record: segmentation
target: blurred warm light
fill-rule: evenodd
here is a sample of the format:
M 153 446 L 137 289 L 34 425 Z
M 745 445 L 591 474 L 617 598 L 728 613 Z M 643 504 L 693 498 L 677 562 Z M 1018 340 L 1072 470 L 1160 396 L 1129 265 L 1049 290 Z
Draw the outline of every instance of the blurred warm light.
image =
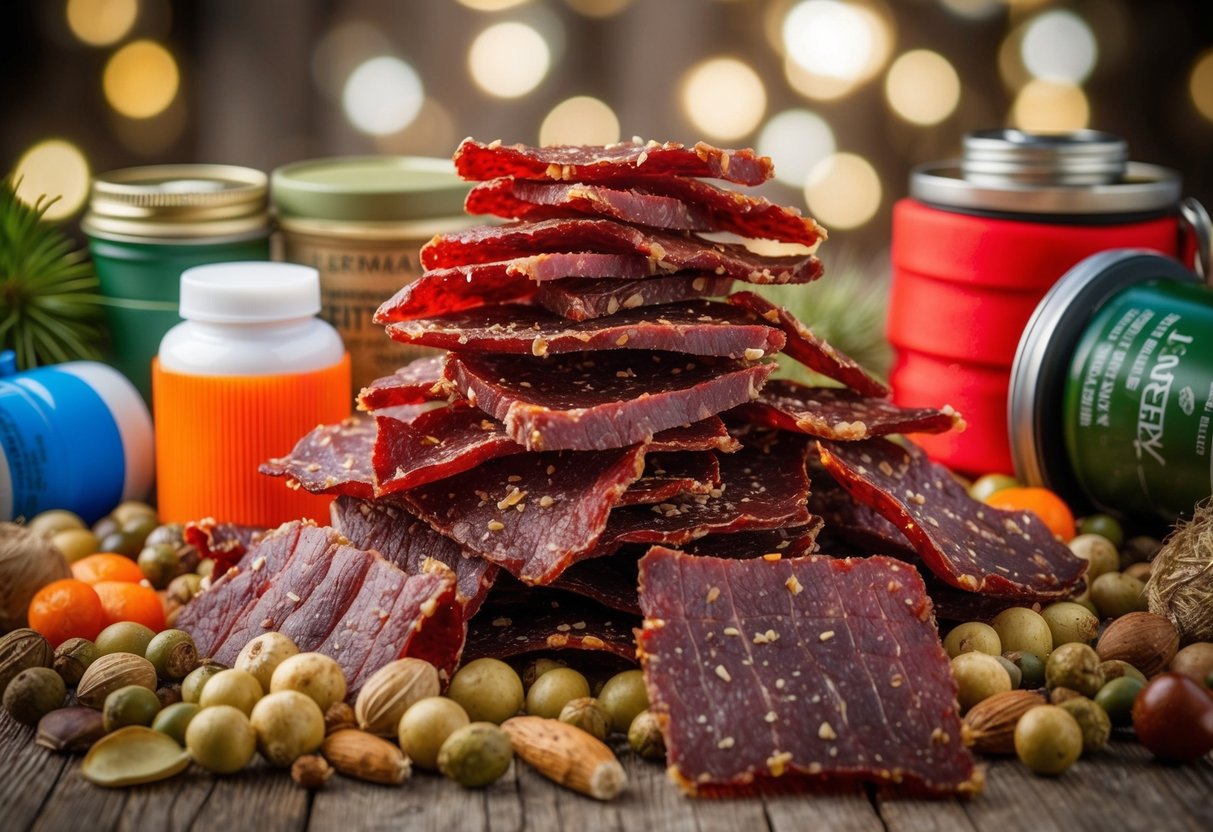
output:
M 811 73 L 847 80 L 857 79 L 868 62 L 874 43 L 872 31 L 862 13 L 853 6 L 840 0 L 806 0 L 790 10 L 784 20 L 782 32 L 787 55 L 798 65 Z
M 1006 88 L 1012 91 L 1017 91 L 1021 89 L 1032 79 L 1022 61 L 1022 46 L 1025 32 L 1025 28 L 1021 26 L 1011 31 L 1001 43 L 998 52 L 998 66 L 1000 75 Z
M 540 145 L 568 144 L 604 145 L 618 142 L 620 138 L 620 126 L 618 118 L 614 112 L 604 101 L 588 96 L 577 96 L 559 103 L 543 120 L 539 133 Z
M 168 108 L 153 118 L 136 120 L 124 118 L 112 118 L 110 128 L 115 136 L 127 149 L 140 156 L 150 158 L 166 152 L 175 143 L 180 140 L 186 131 L 188 111 L 181 97 L 177 97 Z
M 1017 95 L 1012 108 L 1012 125 L 1020 129 L 1031 132 L 1062 132 L 1087 128 L 1090 117 L 1090 108 L 1086 96 L 1080 88 L 1074 85 L 1060 84 L 1037 79 L 1028 83 Z
M 485 12 L 495 12 L 511 8 L 527 2 L 527 0 L 457 0 L 460 4 L 475 10 Z
M 504 98 L 515 98 L 531 92 L 543 81 L 551 66 L 551 50 L 546 40 L 537 30 L 526 24 L 515 22 L 506 22 L 491 26 L 479 34 L 472 43 L 468 58 L 469 69 L 476 84 L 489 94 Z
M 632 4 L 633 0 L 564 0 L 567 4 L 576 11 L 588 17 L 597 18 L 607 18 L 618 14 Z
M 104 46 L 113 44 L 128 34 L 138 15 L 138 0 L 68 0 L 66 7 L 66 16 L 69 27 L 74 35 L 84 43 L 95 46 Z
M 398 58 L 390 56 L 378 56 L 364 62 L 351 73 L 344 87 L 342 101 L 345 115 L 357 130 L 373 135 L 386 135 L 398 132 L 413 122 L 422 107 L 424 92 L 420 78 L 411 66 Z
M 767 96 L 762 80 L 748 64 L 735 58 L 710 58 L 698 64 L 687 73 L 682 84 L 682 101 L 685 112 L 696 128 L 714 139 L 729 141 L 739 139 L 755 130 L 765 114 Z
M 105 96 L 110 105 L 122 115 L 132 118 L 149 118 L 162 112 L 171 104 L 179 89 L 179 73 L 176 61 L 164 47 L 150 40 L 139 40 L 123 46 L 108 60 L 103 75 L 103 87 Z
M 1007 6 L 1014 12 L 1024 12 L 1029 11 L 1053 1 L 1054 0 L 1001 0 L 1002 3 Z
M 1213 121 L 1213 49 L 1209 49 L 1199 56 L 1192 69 L 1189 80 L 1190 93 L 1194 104 L 1197 109 L 1206 119 Z
M 411 155 L 415 154 L 444 157 L 449 156 L 451 147 L 455 146 L 465 134 L 458 130 L 452 115 L 440 102 L 428 96 L 424 99 L 417 117 L 403 130 L 392 134 L 373 136 L 377 152 L 398 155 Z
M 826 158 L 816 165 L 804 185 L 805 199 L 811 214 L 830 229 L 851 229 L 861 226 L 874 216 L 881 203 L 882 189 L 879 177 L 872 165 L 866 159 L 851 153 L 838 153 Z
M 804 69 L 790 59 L 785 59 L 784 64 L 785 78 L 791 88 L 805 97 L 819 101 L 829 101 L 841 98 L 854 90 L 857 83 L 848 80 L 812 73 Z
M 38 143 L 25 152 L 15 165 L 15 181 L 19 182 L 16 191 L 18 197 L 32 206 L 41 197 L 61 197 L 46 211 L 47 219 L 57 220 L 71 216 L 83 205 L 89 194 L 90 182 L 90 171 L 88 163 L 82 151 L 72 143 L 59 139 L 49 139 Z
M 1094 35 L 1086 22 L 1072 11 L 1054 10 L 1040 14 L 1027 24 L 1021 47 L 1022 58 L 1025 68 L 1036 78 L 1057 83 L 1080 84 L 1089 76 L 1095 65 L 1098 50 Z
M 1006 8 L 1000 0 L 939 0 L 940 4 L 951 13 L 959 17 L 972 20 L 979 20 L 989 18 Z
M 362 21 L 349 21 L 332 28 L 319 41 L 312 55 L 312 74 L 319 90 L 333 100 L 340 100 L 347 80 L 357 67 L 371 57 L 392 52 L 392 44 L 379 27 Z
M 836 146 L 834 133 L 827 122 L 817 114 L 803 109 L 795 109 L 781 112 L 770 119 L 762 129 L 756 142 L 757 150 L 762 154 L 771 157 L 775 164 L 775 179 L 794 187 L 802 187 L 809 174 L 818 163 L 835 152 Z
M 893 63 L 886 78 L 885 89 L 886 97 L 892 109 L 905 120 L 920 125 L 936 125 L 954 112 L 959 102 L 961 87 L 958 73 L 943 56 L 930 50 L 913 50 L 902 55 Z

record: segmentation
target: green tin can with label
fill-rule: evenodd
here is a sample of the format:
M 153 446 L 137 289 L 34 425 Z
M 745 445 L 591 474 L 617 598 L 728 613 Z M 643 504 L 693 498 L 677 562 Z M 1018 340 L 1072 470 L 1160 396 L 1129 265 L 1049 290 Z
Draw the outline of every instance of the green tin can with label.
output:
M 146 401 L 150 402 L 151 362 L 165 333 L 182 320 L 178 314 L 180 275 L 185 269 L 214 262 L 268 260 L 271 254 L 266 175 L 258 170 L 226 165 L 183 164 L 129 168 L 100 175 L 94 180 L 89 211 L 82 222 L 106 304 L 106 314 L 111 334 L 112 364 L 134 383 Z
M 1017 472 L 1024 480 L 1050 487 L 1072 503 L 1143 520 L 1169 522 L 1191 514 L 1195 505 L 1213 492 L 1213 290 L 1177 261 L 1159 254 L 1133 250 L 1116 250 L 1089 257 L 1069 271 L 1039 305 L 1020 343 L 1012 373 L 1009 415 Z

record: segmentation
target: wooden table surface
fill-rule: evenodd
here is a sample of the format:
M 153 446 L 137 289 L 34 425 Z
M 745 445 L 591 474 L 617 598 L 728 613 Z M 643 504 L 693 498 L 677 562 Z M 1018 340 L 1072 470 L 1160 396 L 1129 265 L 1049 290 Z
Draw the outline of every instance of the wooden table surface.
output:
M 77 757 L 52 753 L 33 744 L 33 731 L 0 714 L 0 831 L 67 830 L 90 832 L 105 830 L 193 830 L 199 832 L 302 830 L 352 832 L 359 830 L 502 830 L 594 832 L 600 830 L 748 832 L 752 830 L 853 830 L 857 832 L 948 832 L 952 830 L 1102 832 L 1140 830 L 1213 830 L 1213 756 L 1186 766 L 1159 765 L 1136 743 L 1119 739 L 1101 753 L 1080 761 L 1061 778 L 1036 778 L 1015 760 L 989 760 L 985 793 L 971 800 L 910 800 L 872 790 L 825 796 L 772 796 L 727 800 L 700 800 L 683 797 L 658 764 L 646 763 L 627 751 L 619 754 L 630 778 L 626 792 L 613 802 L 601 803 L 562 789 L 517 760 L 504 778 L 485 790 L 466 790 L 434 774 L 419 772 L 399 787 L 376 786 L 335 775 L 324 790 L 312 794 L 296 786 L 285 772 L 257 763 L 235 776 L 215 777 L 194 766 L 167 782 L 125 789 L 102 789 L 81 778 Z

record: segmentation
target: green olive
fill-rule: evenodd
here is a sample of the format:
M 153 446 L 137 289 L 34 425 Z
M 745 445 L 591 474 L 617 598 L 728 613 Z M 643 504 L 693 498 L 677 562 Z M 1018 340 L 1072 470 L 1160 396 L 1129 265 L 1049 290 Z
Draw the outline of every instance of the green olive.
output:
M 1107 514 L 1093 514 L 1080 519 L 1077 528 L 1078 534 L 1097 534 L 1109 540 L 1114 546 L 1119 548 L 1124 541 L 1124 535 L 1122 527 L 1117 519 Z
M 551 670 L 538 677 L 527 693 L 525 702 L 527 714 L 553 719 L 557 718 L 566 704 L 572 700 L 590 697 L 590 686 L 585 677 L 577 671 L 566 667 Z
M 51 539 L 52 545 L 61 552 L 70 563 L 74 562 L 99 551 L 100 542 L 95 534 L 87 529 L 66 529 L 54 534 Z
M 1109 682 L 1100 688 L 1093 700 L 1106 711 L 1113 725 L 1120 727 L 1131 725 L 1133 704 L 1139 691 L 1145 686 L 1144 682 L 1130 676 L 1123 676 Z
M 1122 660 L 1116 659 L 1101 661 L 1101 668 L 1104 670 L 1106 683 L 1125 676 L 1136 679 L 1144 686 L 1148 680 L 1146 676 L 1136 668 Z
M 98 547 L 101 552 L 120 554 L 130 558 L 135 558 L 142 547 L 142 539 L 118 530 L 99 537 L 99 543 Z
M 508 735 L 496 725 L 486 722 L 475 722 L 454 730 L 441 746 L 437 758 L 438 769 L 446 776 L 463 786 L 473 788 L 489 785 L 505 774 L 513 758 L 512 744 Z
M 177 549 L 186 545 L 184 524 L 177 522 L 159 525 L 148 536 L 145 542 L 145 547 L 159 544 L 168 544 Z
M 189 703 L 198 703 L 203 689 L 211 678 L 227 668 L 221 664 L 210 663 L 201 665 L 189 673 L 182 682 L 181 693 L 183 701 Z
M 994 657 L 984 653 L 972 652 L 961 654 L 952 659 L 951 668 L 958 687 L 957 699 L 962 711 L 966 711 L 981 701 L 997 693 L 1012 690 L 1010 675 Z
M 1009 659 L 1001 655 L 993 656 L 1007 672 L 1011 682 L 1011 686 L 1012 690 L 1021 688 L 1023 677 L 1022 672 L 1019 666 Z
M 175 546 L 167 543 L 145 545 L 139 554 L 137 562 L 145 578 L 157 589 L 165 589 L 169 583 L 181 573 L 181 559 Z
M 155 515 L 149 516 L 135 516 L 128 520 L 120 522 L 120 532 L 130 537 L 136 544 L 133 555 L 138 553 L 145 545 L 145 541 L 150 534 L 158 525 L 158 521 Z
M 100 540 L 119 530 L 120 523 L 111 515 L 106 515 L 98 520 L 92 525 L 91 529 L 96 537 Z
M 1098 633 L 1099 618 L 1082 605 L 1071 601 L 1062 601 L 1051 604 L 1043 609 L 1040 614 L 1049 626 L 1054 647 L 1073 642 L 1088 644 L 1092 642 Z
M 1082 733 L 1082 753 L 1087 754 L 1104 748 L 1109 740 L 1112 726 L 1107 712 L 1090 698 L 1080 696 L 1060 703 L 1059 707 L 1068 712 L 1077 721 Z
M 145 521 L 149 518 L 155 522 L 157 515 L 155 509 L 149 505 L 139 501 L 130 500 L 125 501 L 114 508 L 110 515 L 121 527 L 136 520 Z
M 997 632 L 989 625 L 982 622 L 971 621 L 963 623 L 952 629 L 944 640 L 943 644 L 950 658 L 965 652 L 975 651 L 997 656 L 1002 653 L 1001 641 Z
M 1088 568 L 1086 574 L 1086 579 L 1089 586 L 1099 575 L 1119 570 L 1120 556 L 1116 546 L 1105 537 L 1095 534 L 1083 534 L 1075 537 L 1068 543 L 1069 547 L 1074 554 L 1088 562 Z
M 1039 613 L 1024 607 L 1012 607 L 1001 612 L 991 621 L 991 625 L 998 634 L 1001 641 L 1002 649 L 1006 651 L 1026 651 L 1045 658 L 1053 650 L 1053 637 L 1048 623 Z
M 1053 775 L 1061 774 L 1075 762 L 1082 752 L 1083 740 L 1081 728 L 1072 715 L 1058 706 L 1042 705 L 1030 709 L 1019 718 L 1014 731 L 1014 743 L 1017 756 L 1029 769 L 1038 774 Z
M 548 671 L 567 666 L 563 663 L 546 657 L 541 657 L 528 662 L 524 668 L 521 677 L 525 689 L 529 690 L 534 681 Z
M 145 656 L 148 645 L 156 635 L 155 631 L 140 623 L 131 621 L 119 621 L 106 627 L 99 633 L 94 642 L 100 654 L 105 655 L 116 653 L 130 653 L 141 656 Z
M 160 710 L 160 702 L 155 692 L 139 685 L 129 685 L 116 689 L 107 695 L 102 711 L 104 727 L 107 733 L 129 725 L 150 726 Z
M 247 671 L 236 669 L 228 669 L 218 673 L 208 680 L 200 693 L 198 704 L 204 709 L 219 705 L 229 705 L 249 716 L 264 692 L 256 677 Z
M 401 748 L 418 767 L 431 770 L 436 769 L 439 751 L 446 740 L 454 731 L 470 723 L 467 713 L 458 703 L 447 697 L 434 696 L 418 700 L 406 710 L 399 723 L 398 738 Z
M 183 679 L 199 665 L 199 659 L 194 642 L 190 634 L 178 629 L 169 629 L 156 634 L 149 643 L 144 655 L 155 667 L 159 678 L 169 681 L 178 681 Z
M 606 709 L 611 716 L 611 729 L 613 733 L 626 733 L 636 715 L 649 708 L 649 699 L 642 672 L 638 670 L 627 670 L 615 675 L 608 680 L 597 696 L 598 700 Z
M 32 531 L 54 535 L 65 530 L 76 529 L 85 529 L 86 525 L 81 517 L 73 512 L 61 509 L 54 509 L 39 513 L 28 522 L 27 527 Z
M 234 707 L 227 705 L 216 705 L 200 710 L 189 722 L 185 732 L 186 746 L 195 762 L 209 771 L 220 774 L 229 774 L 240 770 L 251 761 L 256 750 L 256 734 L 246 714 Z
M 181 745 L 185 746 L 185 732 L 190 722 L 201 709 L 197 703 L 179 702 L 165 707 L 155 716 L 151 726 L 153 729 L 169 735 Z
M 1147 603 L 1144 583 L 1138 579 L 1120 572 L 1108 572 L 1097 577 L 1091 584 L 1091 599 L 1103 618 L 1117 618 L 1132 612 L 1147 611 Z
M 1017 487 L 1022 484 L 1013 477 L 1005 474 L 986 474 L 974 481 L 968 490 L 970 497 L 976 501 L 983 502 L 994 493 L 1009 488 Z
M 1021 675 L 1021 688 L 1027 690 L 1034 690 L 1045 686 L 1045 663 L 1033 653 L 1024 651 L 1010 651 L 1002 654 L 1020 669 Z
M 1073 642 L 1062 645 L 1048 657 L 1045 668 L 1046 683 L 1049 688 L 1068 688 L 1088 697 L 1094 697 L 1106 681 L 1098 654 L 1089 645 Z
M 518 675 L 508 664 L 492 658 L 479 658 L 461 667 L 452 679 L 446 695 L 462 706 L 472 722 L 486 722 L 498 724 L 517 714 L 525 700 L 522 683 Z

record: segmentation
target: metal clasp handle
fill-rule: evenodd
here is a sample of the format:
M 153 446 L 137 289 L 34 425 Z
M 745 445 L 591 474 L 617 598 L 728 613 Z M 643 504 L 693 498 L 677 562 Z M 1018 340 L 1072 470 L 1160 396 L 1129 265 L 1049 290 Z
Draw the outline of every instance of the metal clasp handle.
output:
M 1211 269 L 1211 239 L 1213 239 L 1213 220 L 1207 210 L 1197 199 L 1190 197 L 1182 200 L 1179 207 L 1182 235 L 1191 237 L 1194 244 L 1194 252 L 1193 271 L 1201 277 L 1207 285 L 1213 286 L 1213 269 Z

